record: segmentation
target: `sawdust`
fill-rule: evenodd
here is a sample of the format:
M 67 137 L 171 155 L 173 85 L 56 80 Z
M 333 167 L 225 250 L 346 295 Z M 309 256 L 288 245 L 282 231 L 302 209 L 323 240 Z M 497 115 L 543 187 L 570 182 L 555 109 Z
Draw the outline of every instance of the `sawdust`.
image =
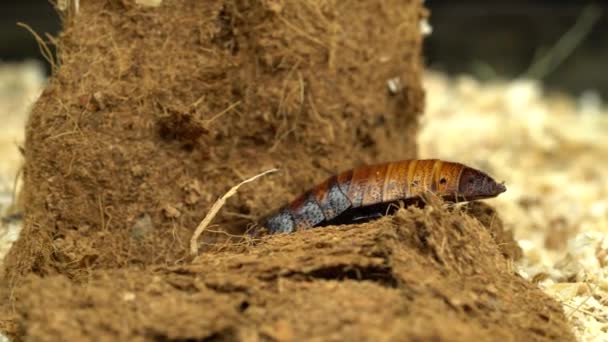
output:
M 17 240 L 21 227 L 20 213 L 23 208 L 23 204 L 18 194 L 22 184 L 21 169 L 23 162 L 23 157 L 20 150 L 24 140 L 24 126 L 31 107 L 41 92 L 44 85 L 44 77 L 42 64 L 31 61 L 20 63 L 8 63 L 0 64 L 0 119 L 1 123 L 0 128 L 0 269 L 2 268 L 4 258 L 13 242 Z

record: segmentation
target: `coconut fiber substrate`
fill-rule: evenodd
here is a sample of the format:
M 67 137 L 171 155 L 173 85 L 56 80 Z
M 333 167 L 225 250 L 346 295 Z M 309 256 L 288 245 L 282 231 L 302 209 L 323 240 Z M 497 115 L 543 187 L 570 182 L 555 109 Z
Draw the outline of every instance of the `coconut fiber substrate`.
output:
M 128 0 L 82 1 L 79 10 L 64 17 L 64 28 L 58 40 L 58 64 L 47 88 L 33 109 L 26 133 L 23 200 L 25 216 L 24 229 L 4 262 L 2 328 L 14 338 L 29 340 L 254 340 L 493 340 L 573 340 L 561 307 L 515 273 L 511 266 L 520 251 L 491 208 L 478 203 L 456 209 L 434 202 L 424 208 L 401 208 L 396 214 L 363 224 L 335 226 L 255 239 L 238 238 L 252 223 L 330 175 L 363 164 L 416 157 L 416 124 L 423 107 L 420 19 L 426 15 L 420 1 L 386 0 L 355 1 L 291 0 L 251 0 L 163 1 L 159 7 L 142 7 Z M 188 257 L 188 242 L 195 228 L 217 198 L 244 179 L 276 166 L 280 171 L 243 186 L 226 204 L 202 237 L 199 257 Z

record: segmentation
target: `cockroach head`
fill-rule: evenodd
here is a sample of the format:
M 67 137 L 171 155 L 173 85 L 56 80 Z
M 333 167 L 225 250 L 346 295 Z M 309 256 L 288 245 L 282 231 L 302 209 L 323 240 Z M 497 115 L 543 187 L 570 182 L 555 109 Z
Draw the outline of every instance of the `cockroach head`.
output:
M 469 167 L 465 167 L 462 172 L 459 180 L 458 195 L 459 199 L 468 201 L 473 200 L 495 197 L 501 193 L 506 192 L 505 184 L 496 182 L 493 178 L 482 172 Z

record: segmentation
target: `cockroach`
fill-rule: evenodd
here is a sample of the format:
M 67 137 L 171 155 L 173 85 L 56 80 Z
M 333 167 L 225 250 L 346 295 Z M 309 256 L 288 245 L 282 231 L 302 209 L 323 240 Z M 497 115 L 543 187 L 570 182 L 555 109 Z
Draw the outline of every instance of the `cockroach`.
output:
M 432 159 L 426 160 L 407 160 L 364 166 L 343 172 L 330 178 L 306 192 L 289 204 L 262 220 L 261 225 L 267 228 L 269 233 L 289 233 L 297 230 L 334 224 L 349 223 L 376 218 L 386 213 L 390 205 L 400 201 L 407 205 L 414 203 L 420 203 L 423 193 L 430 192 L 448 202 L 462 202 L 495 197 L 506 191 L 505 183 L 499 183 L 483 172 L 459 163 Z

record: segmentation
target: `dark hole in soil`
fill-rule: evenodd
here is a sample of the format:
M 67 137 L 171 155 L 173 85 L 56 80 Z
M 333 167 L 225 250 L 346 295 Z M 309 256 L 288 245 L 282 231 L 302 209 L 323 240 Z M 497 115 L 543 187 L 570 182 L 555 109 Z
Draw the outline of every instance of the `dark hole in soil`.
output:
M 234 341 L 238 340 L 236 332 L 234 328 L 230 327 L 213 333 L 211 335 L 204 337 L 171 338 L 165 335 L 161 334 L 152 334 L 152 340 L 158 342 L 206 342 L 229 341 Z
M 246 311 L 249 308 L 250 304 L 248 301 L 242 301 L 239 306 L 239 311 L 242 312 Z
M 329 267 L 321 268 L 312 271 L 305 274 L 306 276 L 310 276 L 317 279 L 336 280 L 346 280 L 344 279 L 363 281 L 372 281 L 380 284 L 385 287 L 396 288 L 399 282 L 394 277 L 390 267 L 382 266 L 369 266 L 347 265 L 334 265 Z

